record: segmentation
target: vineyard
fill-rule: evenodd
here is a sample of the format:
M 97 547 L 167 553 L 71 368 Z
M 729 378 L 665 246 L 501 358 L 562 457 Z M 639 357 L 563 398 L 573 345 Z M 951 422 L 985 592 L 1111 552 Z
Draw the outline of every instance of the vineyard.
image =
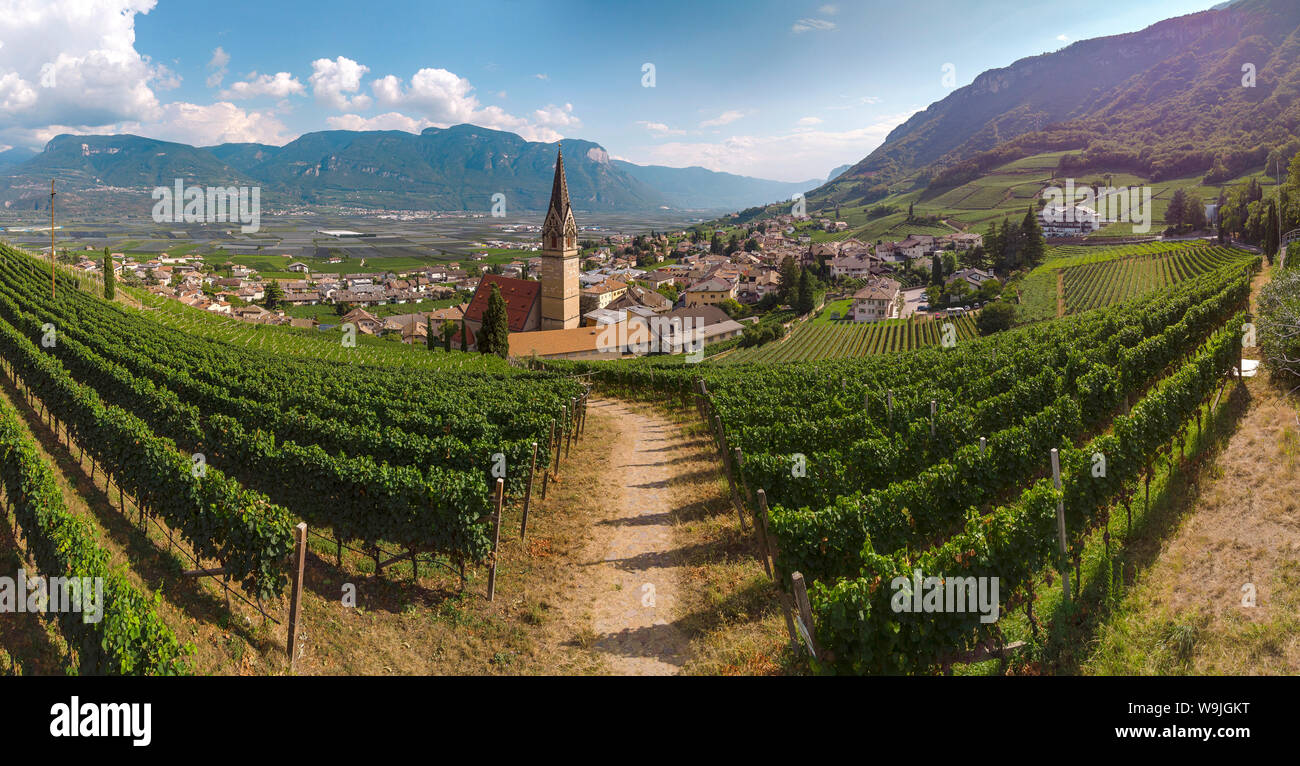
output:
M 504 466 L 506 493 L 522 496 L 534 458 L 545 466 L 550 458 L 548 429 L 582 391 L 577 382 L 463 354 L 403 352 L 430 358 L 426 369 L 371 363 L 386 353 L 340 347 L 340 358 L 360 350 L 353 365 L 327 361 L 325 341 L 236 328 L 223 340 L 221 322 L 176 314 L 189 332 L 156 321 L 159 315 L 107 303 L 60 280 L 56 301 L 49 296 L 49 267 L 18 251 L 0 245 L 0 356 L 10 377 L 52 417 L 150 518 L 165 524 L 202 559 L 220 564 L 221 577 L 260 599 L 282 595 L 287 582 L 293 526 L 300 518 L 344 544 L 372 552 L 378 570 L 381 549 L 396 547 L 410 555 L 429 554 L 460 564 L 484 561 L 491 549 L 493 467 Z M 59 520 L 51 497 L 32 497 L 21 445 L 13 445 L 0 412 L 7 494 L 37 555 L 50 548 L 42 569 L 88 576 L 98 560 L 86 533 Z M 168 672 L 173 666 L 164 628 L 99 638 L 120 672 Z M 148 613 L 135 594 L 118 587 L 108 610 Z
M 944 323 L 952 322 L 957 342 L 977 336 L 973 319 L 967 315 L 947 320 L 891 320 L 880 322 L 831 325 L 827 324 L 816 325 L 808 323 L 801 325 L 782 341 L 776 341 L 752 348 L 739 350 L 719 357 L 715 363 L 725 365 L 751 363 L 766 363 L 856 358 L 901 351 L 909 351 L 941 344 Z
M 957 344 L 955 348 L 931 347 L 901 355 L 773 366 L 617 366 L 601 363 L 551 365 L 564 370 L 587 369 L 614 386 L 651 387 L 688 397 L 694 394 L 728 464 L 737 501 L 750 509 L 779 579 L 789 587 L 796 571 L 808 582 L 808 613 L 820 668 L 846 673 L 929 672 L 1004 637 L 975 611 L 910 612 L 897 610 L 898 588 L 911 594 L 913 578 L 999 578 L 999 609 L 1025 612 L 1035 628 L 1033 588 L 1044 570 L 1066 572 L 1092 531 L 1108 521 L 1111 505 L 1128 501 L 1188 431 L 1239 359 L 1250 281 L 1259 259 L 1190 248 L 1154 261 L 1147 291 L 1116 305 Z M 1052 460 L 1059 464 L 1059 486 L 1053 481 Z M 1090 297 L 1098 288 L 1079 283 Z
M 1249 261 L 1254 255 L 1235 248 L 1208 245 L 1202 242 L 1152 242 L 1111 247 L 1069 245 L 1050 248 L 1045 263 L 1034 270 L 1022 283 L 1019 316 L 1022 323 L 1056 318 L 1061 301 L 1067 314 L 1099 308 L 1130 299 L 1147 292 L 1183 281 L 1231 263 Z M 1064 289 L 1058 294 L 1058 283 Z

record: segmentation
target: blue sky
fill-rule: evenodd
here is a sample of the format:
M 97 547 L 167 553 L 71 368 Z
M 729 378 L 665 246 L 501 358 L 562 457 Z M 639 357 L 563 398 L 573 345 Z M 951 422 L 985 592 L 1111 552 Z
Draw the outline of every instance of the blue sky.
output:
M 282 144 L 305 132 L 334 128 L 412 130 L 468 122 L 517 132 L 531 139 L 583 138 L 601 143 L 613 156 L 644 164 L 691 165 L 788 181 L 822 178 L 835 165 L 856 162 L 880 144 L 891 128 L 948 93 L 942 67 L 951 63 L 959 87 L 981 72 L 1087 38 L 1134 31 L 1161 19 L 1210 8 L 1216 0 L 1096 0 L 1074 11 L 1016 0 L 803 3 L 771 0 L 740 2 L 570 2 L 518 0 L 439 2 L 108 0 L 17 0 L 26 11 L 0 17 L 0 144 L 38 147 L 58 132 L 129 132 L 204 145 L 234 140 Z M 654 64 L 654 87 L 643 87 L 645 63 Z

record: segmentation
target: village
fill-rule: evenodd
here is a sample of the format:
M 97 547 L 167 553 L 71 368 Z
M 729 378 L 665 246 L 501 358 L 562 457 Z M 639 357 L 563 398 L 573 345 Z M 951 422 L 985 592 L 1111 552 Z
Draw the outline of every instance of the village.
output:
M 307 261 L 292 261 L 281 269 L 294 277 L 265 277 L 250 267 L 229 261 L 217 264 L 198 256 L 160 254 L 150 257 L 111 252 L 114 278 L 198 309 L 248 322 L 328 331 L 349 323 L 362 333 L 408 343 L 474 351 L 492 287 L 498 289 L 506 302 L 511 355 L 544 358 L 612 358 L 639 353 L 635 347 L 602 348 L 597 332 L 571 330 L 640 323 L 662 327 L 691 327 L 690 343 L 698 347 L 738 338 L 783 298 L 782 268 L 811 269 L 828 281 L 849 307 L 830 318 L 845 323 L 874 322 L 927 314 L 918 287 L 905 296 L 905 273 L 913 263 L 928 264 L 934 256 L 981 247 L 982 235 L 963 231 L 941 236 L 913 234 L 899 241 L 870 243 L 851 238 L 813 242 L 810 225 L 835 234 L 848 226 L 842 221 L 782 215 L 739 227 L 682 230 L 645 235 L 609 234 L 597 240 L 583 240 L 565 256 L 576 263 L 576 281 L 564 288 L 575 295 L 577 316 L 564 327 L 543 327 L 542 312 L 545 253 L 488 264 L 486 252 L 475 252 L 466 259 L 401 271 L 379 270 L 349 273 L 318 272 Z M 947 282 L 965 281 L 972 293 L 995 276 L 978 268 L 960 268 L 949 275 Z M 74 268 L 101 279 L 105 261 L 82 252 Z M 484 246 L 537 252 L 538 246 L 493 239 Z M 334 311 L 305 314 L 296 307 L 333 306 Z M 330 267 L 343 261 L 333 257 L 325 261 Z

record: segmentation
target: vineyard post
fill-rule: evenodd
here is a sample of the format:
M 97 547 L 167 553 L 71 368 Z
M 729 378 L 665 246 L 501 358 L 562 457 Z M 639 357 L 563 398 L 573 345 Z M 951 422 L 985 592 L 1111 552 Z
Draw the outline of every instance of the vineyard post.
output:
M 767 540 L 767 552 L 771 559 L 772 565 L 771 569 L 773 580 L 777 587 L 777 594 L 790 638 L 790 642 L 792 649 L 799 647 L 800 639 L 793 618 L 793 610 L 789 596 L 785 591 L 777 577 L 776 558 L 776 550 L 771 536 L 765 536 Z M 758 523 L 767 531 L 768 507 L 765 490 L 760 488 L 756 491 Z
M 1063 496 L 1059 496 L 1057 506 L 1057 521 L 1059 544 L 1061 560 L 1060 567 L 1063 583 L 1063 597 L 1067 604 L 1070 600 L 1070 591 L 1068 567 L 1068 558 Z M 1054 447 L 1051 451 L 1051 463 L 1055 488 L 1059 493 L 1062 488 L 1058 450 Z
M 803 576 L 800 572 L 795 572 L 791 575 L 794 595 L 799 613 L 799 622 L 803 629 L 804 637 L 809 651 L 814 659 L 818 659 L 818 653 L 814 637 L 814 628 L 811 609 Z
M 935 435 L 935 416 L 937 403 L 936 400 L 931 400 L 930 405 L 930 435 L 933 439 Z
M 493 601 L 495 593 L 497 565 L 497 557 L 499 545 L 503 500 L 504 482 L 503 478 L 498 478 L 496 484 L 496 493 L 494 523 L 494 534 L 487 590 L 487 601 Z
M 577 408 L 578 402 L 577 398 L 571 398 L 572 408 L 572 413 L 570 422 L 568 423 L 566 443 L 565 444 L 565 459 L 569 458 L 577 419 Z
M 542 492 L 542 500 L 546 499 L 547 489 L 550 479 L 550 460 L 548 455 L 547 463 L 544 468 L 544 472 Z M 556 420 L 552 419 L 550 430 L 550 435 L 548 438 L 548 450 L 553 448 L 554 436 L 556 425 Z
M 982 436 L 980 438 L 979 445 L 980 453 L 981 457 L 985 455 L 986 449 L 986 438 Z
M 715 422 L 719 438 L 719 448 L 720 456 L 729 486 L 733 504 L 736 508 L 742 532 L 747 532 L 748 528 L 744 518 L 743 505 L 737 489 L 730 452 L 727 446 L 725 436 L 722 431 L 722 425 L 720 417 L 715 415 Z
M 300 613 L 306 548 L 307 526 L 305 522 L 299 522 L 294 529 L 295 546 L 290 608 L 287 631 L 287 650 L 289 657 L 290 669 L 292 672 L 296 658 L 296 637 Z
M 560 458 L 559 445 L 562 440 L 562 432 L 556 431 L 556 443 L 553 448 L 554 450 L 554 464 L 552 468 L 552 473 L 558 476 Z M 566 415 L 563 405 L 556 420 L 557 426 L 564 421 Z
M 532 458 L 523 509 L 521 525 L 521 539 L 526 538 L 526 530 L 528 517 L 535 474 L 538 449 L 538 444 L 534 441 L 532 444 Z
M 892 428 L 893 395 L 892 389 L 888 390 L 887 403 L 887 412 L 889 424 Z
M 765 520 L 756 508 L 754 512 L 755 529 L 758 534 L 760 549 L 760 557 L 766 573 L 771 577 L 772 571 L 767 555 L 770 545 L 768 540 Z M 740 447 L 734 449 L 733 463 L 738 469 L 743 463 L 743 454 Z

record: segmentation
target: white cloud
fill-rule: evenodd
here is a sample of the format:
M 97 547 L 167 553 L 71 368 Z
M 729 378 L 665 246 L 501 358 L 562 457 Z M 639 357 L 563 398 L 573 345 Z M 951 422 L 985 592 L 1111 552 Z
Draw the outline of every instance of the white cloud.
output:
M 541 80 L 546 81 L 550 79 L 548 74 L 543 73 L 533 74 L 534 78 Z
M 1061 42 L 1067 42 L 1071 39 L 1068 35 L 1064 34 L 1059 34 L 1055 39 Z
M 51 125 L 102 125 L 124 120 L 150 118 L 159 112 L 159 104 L 150 84 L 153 80 L 166 87 L 176 78 L 167 68 L 153 65 L 135 50 L 134 15 L 152 10 L 156 0 L 8 0 L 0 9 L 0 111 L 0 131 L 30 131 Z
M 717 117 L 703 121 L 699 124 L 701 128 L 722 126 L 728 124 L 744 117 L 744 113 L 736 110 L 727 110 Z
M 269 96 L 277 98 L 284 98 L 290 95 L 305 93 L 304 87 L 300 81 L 287 72 L 279 72 L 274 75 L 258 74 L 254 71 L 243 81 L 233 83 L 230 87 L 220 93 L 218 97 L 225 100 L 251 98 L 261 96 Z
M 798 120 L 796 124 L 801 127 L 810 127 L 822 123 L 823 119 L 813 116 L 807 116 Z
M 369 108 L 371 101 L 370 97 L 363 94 L 352 96 L 345 95 L 358 92 L 361 86 L 362 77 L 369 72 L 369 68 L 343 56 L 339 56 L 332 60 L 323 58 L 312 62 L 313 72 L 309 79 L 316 100 L 323 105 L 340 111 L 349 110 L 363 110 Z
M 413 133 L 418 133 L 427 127 L 435 126 L 433 122 L 425 119 L 414 118 L 395 112 L 390 112 L 368 118 L 364 118 L 355 114 L 328 117 L 326 121 L 331 128 L 339 130 L 367 131 L 374 130 L 400 130 Z
M 564 130 L 580 127 L 582 122 L 573 112 L 572 104 L 551 105 L 535 110 L 526 118 L 513 115 L 496 105 L 481 105 L 469 80 L 445 69 L 437 68 L 424 68 L 415 73 L 408 84 L 395 75 L 387 75 L 371 82 L 371 90 L 377 103 L 388 108 L 419 112 L 422 126 L 446 127 L 453 124 L 468 123 L 490 128 L 515 132 L 527 139 L 550 142 L 564 137 Z
M 890 131 L 915 112 L 908 112 L 883 117 L 874 123 L 858 129 L 840 132 L 809 130 L 770 136 L 732 136 L 719 142 L 672 142 L 638 148 L 631 161 L 641 164 L 657 164 L 678 167 L 697 165 L 713 170 L 785 181 L 801 181 L 823 176 L 829 168 L 844 164 L 847 158 L 863 158 L 882 143 Z
M 222 143 L 241 143 L 246 142 L 282 145 L 295 137 L 287 132 L 286 126 L 270 112 L 244 110 L 227 100 L 207 105 L 179 102 L 165 104 L 159 118 L 150 122 L 122 125 L 122 131 L 200 146 L 207 146 Z
M 838 6 L 831 4 L 821 5 L 818 11 L 824 15 L 834 15 L 839 11 Z
M 157 64 L 153 71 L 153 75 L 151 79 L 156 90 L 172 90 L 179 87 L 183 79 L 181 75 L 171 70 L 164 64 Z
M 836 29 L 836 24 L 828 20 L 813 18 L 805 18 L 799 20 L 792 25 L 791 31 L 797 34 L 812 31 L 827 31 Z
M 653 134 L 662 136 L 665 135 L 684 135 L 687 131 L 680 129 L 672 129 L 667 124 L 647 121 L 637 121 L 637 124 L 641 125 Z
M 222 47 L 218 46 L 213 52 L 212 57 L 207 65 L 207 69 L 213 73 L 206 80 L 207 87 L 212 88 L 219 87 L 224 79 L 230 59 L 230 55 L 226 53 Z

